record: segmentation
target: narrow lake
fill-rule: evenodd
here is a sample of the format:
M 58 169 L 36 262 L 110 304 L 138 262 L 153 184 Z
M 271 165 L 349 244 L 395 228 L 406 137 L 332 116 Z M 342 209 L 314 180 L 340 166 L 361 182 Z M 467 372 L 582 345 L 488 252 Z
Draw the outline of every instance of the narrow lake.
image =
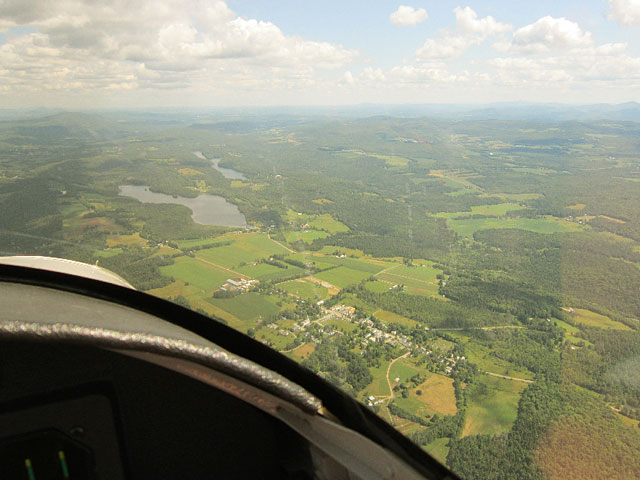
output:
M 132 197 L 142 202 L 147 203 L 165 204 L 167 203 L 184 205 L 192 211 L 192 219 L 198 224 L 232 227 L 247 227 L 246 219 L 243 214 L 239 211 L 237 206 L 226 201 L 223 197 L 214 195 L 203 194 L 194 198 L 190 198 L 178 196 L 175 197 L 161 193 L 151 192 L 147 186 L 121 185 L 119 188 L 119 195 L 124 196 Z
M 211 159 L 211 161 L 213 168 L 220 172 L 225 178 L 232 179 L 241 180 L 245 180 L 248 178 L 243 174 L 233 169 L 221 167 L 219 166 L 220 158 L 214 158 L 216 159 Z M 202 159 L 207 159 L 201 152 L 197 151 L 192 153 Z

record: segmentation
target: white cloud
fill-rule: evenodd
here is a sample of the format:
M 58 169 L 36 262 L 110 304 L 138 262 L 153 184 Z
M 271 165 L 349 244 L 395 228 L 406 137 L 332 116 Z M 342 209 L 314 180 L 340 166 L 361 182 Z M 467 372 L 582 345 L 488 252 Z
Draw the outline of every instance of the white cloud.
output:
M 464 34 L 475 36 L 483 40 L 494 34 L 507 32 L 513 29 L 513 26 L 496 21 L 492 16 L 489 16 L 479 19 L 477 13 L 468 6 L 464 8 L 456 7 L 454 11 L 456 18 L 456 28 Z
M 511 44 L 509 48 L 515 52 L 530 53 L 543 53 L 558 50 L 577 49 L 587 47 L 593 45 L 593 40 L 590 32 L 584 32 L 577 23 L 563 18 L 554 18 L 550 16 L 545 16 L 534 23 L 521 28 L 514 32 Z
M 609 83 L 613 85 L 618 84 L 637 84 L 640 80 L 640 58 L 630 56 L 622 52 L 624 44 L 609 44 L 598 47 L 591 47 L 558 55 L 543 57 L 513 57 L 497 58 L 492 60 L 488 63 L 496 69 L 495 80 L 504 84 L 524 86 L 535 84 L 546 86 L 551 90 L 556 89 L 561 85 L 565 87 L 574 87 L 578 85 L 596 85 Z
M 428 15 L 425 9 L 421 8 L 415 9 L 413 7 L 401 5 L 401 6 L 389 16 L 391 23 L 397 26 L 404 26 L 415 25 L 425 21 L 428 19 Z
M 456 18 L 456 27 L 453 33 L 445 31 L 442 37 L 434 39 L 428 39 L 422 47 L 416 51 L 416 55 L 419 60 L 424 61 L 432 59 L 441 59 L 455 57 L 460 55 L 473 45 L 479 45 L 491 36 L 498 34 L 507 32 L 513 29 L 513 26 L 496 21 L 491 15 L 480 19 L 476 12 L 469 7 L 462 8 L 457 6 L 454 10 Z
M 35 32 L 8 36 L 7 41 L 0 46 L 0 84 L 9 85 L 11 89 L 38 90 L 53 89 L 147 88 L 182 88 L 195 83 L 254 87 L 280 85 L 308 85 L 318 69 L 335 69 L 351 62 L 358 53 L 333 43 L 312 41 L 284 34 L 274 23 L 238 17 L 223 1 L 202 2 L 198 0 L 139 1 L 115 0 L 97 2 L 90 0 L 5 0 L 0 3 L 0 28 L 26 27 Z
M 630 26 L 640 26 L 640 0 L 609 0 L 609 4 L 611 9 L 609 13 L 609 17 L 623 25 Z

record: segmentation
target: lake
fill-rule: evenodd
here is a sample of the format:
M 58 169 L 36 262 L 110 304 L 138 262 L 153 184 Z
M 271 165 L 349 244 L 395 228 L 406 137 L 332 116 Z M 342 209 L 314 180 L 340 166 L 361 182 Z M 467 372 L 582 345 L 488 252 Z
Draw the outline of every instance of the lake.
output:
M 118 195 L 132 197 L 142 202 L 147 203 L 165 204 L 167 203 L 184 205 L 192 211 L 192 219 L 197 223 L 207 225 L 212 225 L 230 227 L 247 227 L 246 219 L 243 214 L 239 211 L 237 206 L 226 201 L 223 197 L 214 195 L 203 194 L 193 198 L 167 195 L 150 191 L 148 186 L 120 185 Z
M 233 169 L 221 167 L 219 166 L 220 158 L 210 159 L 214 169 L 218 171 L 226 178 L 231 179 L 241 180 L 245 180 L 248 178 L 243 174 Z M 197 151 L 192 153 L 202 159 L 206 159 L 202 152 Z

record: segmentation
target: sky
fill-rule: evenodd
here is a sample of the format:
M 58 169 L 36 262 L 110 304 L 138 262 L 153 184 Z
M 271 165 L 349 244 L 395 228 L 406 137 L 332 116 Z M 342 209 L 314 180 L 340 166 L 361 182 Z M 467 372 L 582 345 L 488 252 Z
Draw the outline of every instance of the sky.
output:
M 640 0 L 533 1 L 511 0 L 458 1 L 446 0 L 403 2 L 367 0 L 57 0 L 0 0 L 0 108 L 62 107 L 69 108 L 203 107 L 212 106 L 464 103 L 514 102 L 609 103 L 640 101 Z

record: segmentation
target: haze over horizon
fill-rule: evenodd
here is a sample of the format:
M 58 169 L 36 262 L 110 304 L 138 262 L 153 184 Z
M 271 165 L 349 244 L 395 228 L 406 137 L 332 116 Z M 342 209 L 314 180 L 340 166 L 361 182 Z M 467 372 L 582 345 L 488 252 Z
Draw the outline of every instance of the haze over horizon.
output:
M 133 5 L 121 0 L 106 1 L 97 6 L 88 1 L 0 0 L 0 107 L 7 108 L 53 107 L 70 109 L 229 106 L 392 104 L 484 104 L 496 102 L 545 102 L 577 104 L 640 102 L 640 0 L 601 0 L 562 2 L 471 1 L 462 3 L 423 1 L 408 5 L 366 1 L 305 3 L 289 0 L 268 3 L 251 0 L 210 1 L 140 1 Z

